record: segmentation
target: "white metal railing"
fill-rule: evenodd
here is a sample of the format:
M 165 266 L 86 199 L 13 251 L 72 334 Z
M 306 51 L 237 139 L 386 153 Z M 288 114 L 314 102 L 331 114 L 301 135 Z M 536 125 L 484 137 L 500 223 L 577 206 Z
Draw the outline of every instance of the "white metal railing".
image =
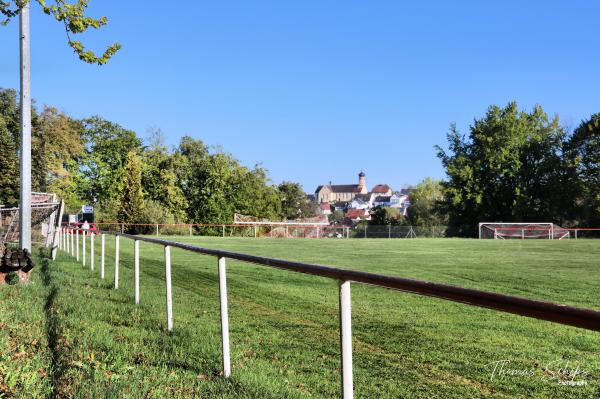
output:
M 220 305 L 223 376 L 228 378 L 231 374 L 226 268 L 227 258 L 289 271 L 304 273 L 339 280 L 340 350 L 341 348 L 341 390 L 342 398 L 347 399 L 353 398 L 351 305 L 351 282 L 359 283 L 413 293 L 496 310 L 596 331 L 600 331 L 600 312 L 594 310 L 579 308 L 547 302 L 442 284 L 317 265 L 213 249 L 204 248 L 181 243 L 140 236 L 117 233 L 101 233 L 101 278 L 104 280 L 105 236 L 109 234 L 115 236 L 114 289 L 119 288 L 119 242 L 121 236 L 134 241 L 134 304 L 140 303 L 139 279 L 140 275 L 139 252 L 139 240 L 164 246 L 167 331 L 173 331 L 173 312 L 171 266 L 171 247 L 217 257 Z M 83 244 L 87 234 L 92 242 L 95 233 L 80 229 L 63 228 L 60 235 L 59 248 L 72 256 L 79 253 L 79 235 L 83 235 Z M 90 251 L 90 265 L 93 265 L 93 252 Z M 84 263 L 86 248 L 84 243 L 82 250 Z M 75 252 L 72 238 L 75 237 Z

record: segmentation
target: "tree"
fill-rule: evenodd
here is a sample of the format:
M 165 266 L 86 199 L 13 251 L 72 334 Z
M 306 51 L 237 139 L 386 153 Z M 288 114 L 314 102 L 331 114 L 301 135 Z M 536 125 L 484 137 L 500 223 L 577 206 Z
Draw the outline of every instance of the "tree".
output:
M 69 205 L 76 206 L 81 200 L 75 195 L 73 175 L 76 171 L 76 159 L 83 155 L 82 126 L 80 122 L 59 111 L 55 108 L 46 106 L 37 119 L 37 125 L 33 135 L 32 141 L 34 160 L 34 176 L 37 181 L 34 185 L 39 191 L 50 191 L 56 193 Z
M 334 211 L 328 216 L 328 220 L 331 225 L 343 225 L 345 221 L 345 216 L 343 211 L 338 209 Z
M 124 128 L 117 124 L 96 116 L 82 120 L 83 130 L 82 134 L 84 146 L 84 152 L 79 163 L 79 167 L 75 177 L 79 197 L 89 202 L 110 202 L 118 197 L 123 184 L 123 172 L 128 155 L 132 151 L 138 153 L 142 152 L 142 142 L 133 131 Z
M 127 223 L 140 223 L 145 213 L 141 174 L 142 172 L 142 166 L 140 158 L 134 151 L 130 151 L 127 156 L 127 162 L 124 170 L 123 183 L 123 188 L 120 196 L 119 221 Z M 130 231 L 135 230 L 130 228 Z
M 426 178 L 416 186 L 412 190 L 409 195 L 410 205 L 407 210 L 408 214 L 408 220 L 411 225 L 418 226 L 438 226 L 447 224 L 447 216 L 440 207 L 440 204 L 444 198 L 444 188 L 442 182 L 430 178 Z
M 568 207 L 568 193 L 564 191 L 568 180 L 562 154 L 565 133 L 557 117 L 550 119 L 540 106 L 536 106 L 531 113 L 520 111 L 516 103 L 512 102 L 505 107 L 490 106 L 484 118 L 475 121 L 471 127 L 468 139 L 462 136 L 453 124 L 448 135 L 449 153 L 438 147 L 438 156 L 446 170 L 448 181 L 444 183 L 445 189 L 444 207 L 449 215 L 449 233 L 454 234 L 472 236 L 476 234 L 478 221 L 522 222 L 549 221 L 560 223 L 565 220 Z
M 0 204 L 9 205 L 16 205 L 19 197 L 18 162 L 16 146 L 14 138 L 10 133 L 4 117 L 0 114 Z
M 148 144 L 142 153 L 142 179 L 145 199 L 153 202 L 153 208 L 162 207 L 161 211 L 168 218 L 181 222 L 187 219 L 185 214 L 188 204 L 183 191 L 177 174 L 177 170 L 180 164 L 179 158 L 175 159 L 175 155 L 170 154 L 168 148 L 164 143 L 162 131 L 157 128 L 148 129 Z M 160 212 L 154 212 L 158 216 Z
M 397 208 L 394 208 L 382 206 L 376 206 L 370 210 L 371 219 L 368 224 L 374 226 L 391 225 L 399 225 L 402 217 Z
M 597 227 L 600 223 L 600 112 L 591 116 L 588 120 L 582 121 L 580 125 L 575 129 L 566 146 L 569 161 L 576 174 L 576 190 L 571 192 L 578 202 L 577 210 L 579 209 L 578 215 L 581 225 Z
M 280 198 L 283 218 L 289 220 L 299 218 L 313 217 L 316 213 L 316 202 L 308 200 L 307 196 L 302 187 L 299 183 L 284 181 L 277 188 Z

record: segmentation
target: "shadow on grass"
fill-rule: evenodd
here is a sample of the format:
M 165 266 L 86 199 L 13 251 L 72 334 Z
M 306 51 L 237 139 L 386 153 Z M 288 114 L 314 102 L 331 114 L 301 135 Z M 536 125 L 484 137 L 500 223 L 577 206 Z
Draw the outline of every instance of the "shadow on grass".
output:
M 55 300 L 59 292 L 59 288 L 53 281 L 49 267 L 50 262 L 47 251 L 40 249 L 41 269 L 41 276 L 43 284 L 48 290 L 44 305 L 45 327 L 48 345 L 51 355 L 51 368 L 50 375 L 52 382 L 52 390 L 48 397 L 53 399 L 58 397 L 57 387 L 65 371 L 65 367 L 59 362 L 59 321 L 54 312 L 54 306 Z

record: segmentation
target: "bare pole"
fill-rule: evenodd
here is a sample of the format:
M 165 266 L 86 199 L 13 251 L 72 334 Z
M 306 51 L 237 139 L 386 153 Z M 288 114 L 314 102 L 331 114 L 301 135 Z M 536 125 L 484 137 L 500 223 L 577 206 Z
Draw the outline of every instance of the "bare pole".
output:
M 19 15 L 20 70 L 20 97 L 21 119 L 20 133 L 21 137 L 20 166 L 20 203 L 19 210 L 20 214 L 19 223 L 19 233 L 20 247 L 31 252 L 31 102 L 30 79 L 30 32 L 29 1 L 21 9 Z

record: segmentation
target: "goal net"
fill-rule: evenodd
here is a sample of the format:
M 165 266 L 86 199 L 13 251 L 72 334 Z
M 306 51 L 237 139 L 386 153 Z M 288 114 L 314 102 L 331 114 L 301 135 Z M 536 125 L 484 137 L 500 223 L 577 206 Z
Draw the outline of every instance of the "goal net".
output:
M 57 195 L 52 193 L 32 193 L 31 210 L 31 226 L 32 242 L 38 244 L 49 246 L 56 246 L 58 237 L 58 228 L 62 216 L 63 208 L 62 204 L 58 200 Z M 18 207 L 0 207 L 0 245 L 7 243 L 14 243 L 19 241 L 20 213 Z
M 484 239 L 570 239 L 570 231 L 553 223 L 479 223 L 479 238 Z

